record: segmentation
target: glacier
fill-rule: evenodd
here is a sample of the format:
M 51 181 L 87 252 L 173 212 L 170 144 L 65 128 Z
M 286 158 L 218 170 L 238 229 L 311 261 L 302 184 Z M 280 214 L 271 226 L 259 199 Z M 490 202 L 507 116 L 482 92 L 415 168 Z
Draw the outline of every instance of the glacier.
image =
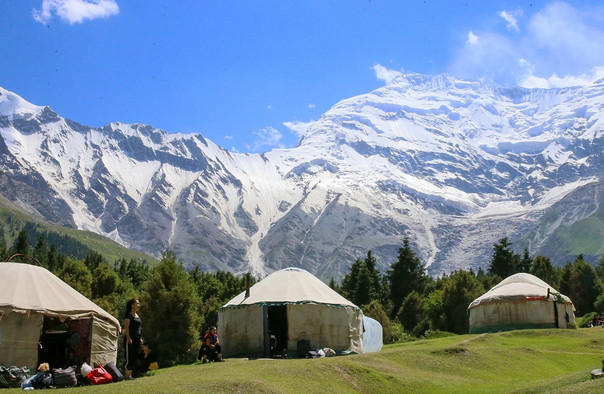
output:
M 297 147 L 256 154 L 229 152 L 199 134 L 168 133 L 148 125 L 113 123 L 96 129 L 61 117 L 49 108 L 34 105 L 0 87 L 1 172 L 44 196 L 52 211 L 39 209 L 39 201 L 19 201 L 23 207 L 54 223 L 59 215 L 66 225 L 103 234 L 130 248 L 156 256 L 170 248 L 189 267 L 252 273 L 259 277 L 288 266 L 301 267 L 325 279 L 343 277 L 351 263 L 372 250 L 382 271 L 395 261 L 403 237 L 408 237 L 430 274 L 439 275 L 458 269 L 487 267 L 493 244 L 503 237 L 518 241 L 535 229 L 549 209 L 578 190 L 600 182 L 604 161 L 604 80 L 592 85 L 558 89 L 509 88 L 442 75 L 404 74 L 385 86 L 368 93 L 340 101 L 309 126 Z M 531 241 L 531 253 L 543 253 L 544 239 Z

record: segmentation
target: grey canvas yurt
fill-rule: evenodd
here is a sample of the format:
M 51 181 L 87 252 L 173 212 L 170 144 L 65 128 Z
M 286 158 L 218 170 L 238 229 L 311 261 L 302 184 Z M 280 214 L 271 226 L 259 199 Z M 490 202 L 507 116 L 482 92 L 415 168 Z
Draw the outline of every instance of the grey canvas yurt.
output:
M 273 273 L 251 287 L 247 295 L 245 291 L 235 297 L 222 307 L 218 316 L 218 329 L 223 352 L 226 357 L 241 354 L 268 355 L 271 346 L 292 356 L 296 353 L 298 341 L 308 340 L 312 349 L 329 348 L 339 351 L 364 352 L 363 339 L 363 313 L 358 307 L 347 300 L 309 272 L 295 268 L 288 268 Z M 380 335 L 378 344 L 371 344 L 372 351 L 380 350 L 382 339 Z M 372 333 L 377 331 L 378 322 L 373 321 Z
M 34 372 L 40 362 L 49 362 L 52 367 L 59 367 L 87 362 L 91 365 L 98 364 L 104 365 L 110 361 L 116 362 L 117 350 L 117 340 L 120 329 L 119 321 L 47 270 L 38 266 L 8 262 L 0 262 L 0 365 L 29 366 Z
M 545 282 L 535 276 L 525 273 L 519 273 L 506 278 L 483 295 L 473 301 L 469 306 L 469 333 L 491 332 L 530 328 L 575 328 L 574 306 L 569 298 L 559 293 Z

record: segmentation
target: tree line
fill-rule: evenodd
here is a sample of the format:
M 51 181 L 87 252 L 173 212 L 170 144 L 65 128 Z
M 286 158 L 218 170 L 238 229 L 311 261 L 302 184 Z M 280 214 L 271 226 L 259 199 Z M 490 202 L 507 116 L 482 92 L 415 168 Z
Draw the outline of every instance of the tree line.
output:
M 594 267 L 585 261 L 581 255 L 561 267 L 554 266 L 547 256 L 531 257 L 526 249 L 522 255 L 514 253 L 507 238 L 503 238 L 493 246 L 493 252 L 486 271 L 460 270 L 435 278 L 428 276 L 422 263 L 413 249 L 408 238 L 404 238 L 397 258 L 384 273 L 380 272 L 372 252 L 368 251 L 366 257 L 353 262 L 349 271 L 340 283 L 332 279 L 328 285 L 363 310 L 364 314 L 378 320 L 383 326 L 385 344 L 416 337 L 426 337 L 443 333 L 463 334 L 468 332 L 467 305 L 507 276 L 519 272 L 530 272 L 572 299 L 579 316 L 595 311 L 604 312 L 604 258 Z M 33 256 L 37 262 L 122 322 L 127 299 L 136 298 L 140 299 L 144 339 L 154 342 L 163 366 L 194 361 L 200 344 L 199 338 L 211 325 L 216 325 L 220 307 L 256 281 L 251 275 L 236 276 L 228 272 L 202 272 L 198 267 L 187 272 L 172 251 L 165 251 L 158 264 L 152 267 L 145 261 L 120 259 L 110 264 L 100 253 L 89 251 L 82 259 L 60 252 L 45 233 L 39 233 L 32 247 L 26 229 L 20 231 L 11 246 L 7 246 L 4 235 L 0 228 L 0 261 L 6 261 L 12 254 Z M 28 258 L 16 257 L 12 261 L 30 262 Z
M 429 277 L 416 253 L 412 249 L 408 238 L 403 239 L 403 246 L 399 248 L 397 260 L 391 264 L 388 270 L 382 275 L 376 267 L 376 260 L 370 250 L 363 260 L 357 259 L 338 286 L 333 279 L 329 285 L 362 309 L 364 314 L 377 320 L 383 325 L 385 343 L 399 341 L 407 336 L 416 337 L 435 335 L 439 332 L 463 334 L 468 332 L 469 321 L 466 309 L 471 302 L 511 274 L 523 272 L 535 275 L 572 300 L 578 316 L 604 311 L 604 258 L 594 267 L 583 259 L 582 255 L 560 267 L 553 265 L 549 257 L 539 255 L 532 258 L 526 248 L 522 254 L 514 253 L 508 238 L 503 237 L 493 247 L 493 252 L 486 272 L 481 268 L 477 271 L 458 270 L 437 278 Z

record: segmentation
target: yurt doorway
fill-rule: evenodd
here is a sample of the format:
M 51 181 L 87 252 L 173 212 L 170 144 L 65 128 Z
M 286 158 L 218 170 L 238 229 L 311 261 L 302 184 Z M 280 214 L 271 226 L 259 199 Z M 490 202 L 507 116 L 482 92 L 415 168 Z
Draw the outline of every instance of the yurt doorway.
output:
M 269 334 L 271 342 L 271 357 L 287 354 L 288 331 L 287 314 L 287 305 L 277 305 L 273 306 L 268 306 L 268 322 Z
M 90 363 L 92 335 L 92 318 L 76 319 L 67 319 L 62 322 L 57 318 L 44 316 L 43 326 L 40 338 L 40 345 L 38 355 L 38 364 L 45 362 L 49 363 L 51 368 L 59 368 L 71 365 L 80 365 L 84 362 Z

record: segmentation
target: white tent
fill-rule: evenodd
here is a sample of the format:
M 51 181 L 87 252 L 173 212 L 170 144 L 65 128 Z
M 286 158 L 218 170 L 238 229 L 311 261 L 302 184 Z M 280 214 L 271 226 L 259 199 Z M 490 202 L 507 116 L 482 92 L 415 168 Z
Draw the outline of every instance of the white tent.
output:
M 117 340 L 120 329 L 118 320 L 44 268 L 32 265 L 6 262 L 0 262 L 0 365 L 28 366 L 34 370 L 39 362 L 51 362 L 51 367 L 62 365 L 52 365 L 77 361 L 87 361 L 90 365 L 99 364 L 105 365 L 109 361 L 116 362 L 117 350 Z
M 468 305 L 469 315 L 469 333 L 475 333 L 510 330 L 526 328 L 575 328 L 574 307 L 571 300 L 554 289 L 545 282 L 535 276 L 525 273 L 517 273 L 505 279 Z
M 363 341 L 363 313 L 358 307 L 347 300 L 309 272 L 295 268 L 289 268 L 273 273 L 251 287 L 247 297 L 244 291 L 224 305 L 219 312 L 218 325 L 220 339 L 225 356 L 240 354 L 267 354 L 271 338 L 275 340 L 278 348 L 287 350 L 290 355 L 296 353 L 298 341 L 304 339 L 309 340 L 312 349 L 327 347 L 340 351 L 364 352 Z

